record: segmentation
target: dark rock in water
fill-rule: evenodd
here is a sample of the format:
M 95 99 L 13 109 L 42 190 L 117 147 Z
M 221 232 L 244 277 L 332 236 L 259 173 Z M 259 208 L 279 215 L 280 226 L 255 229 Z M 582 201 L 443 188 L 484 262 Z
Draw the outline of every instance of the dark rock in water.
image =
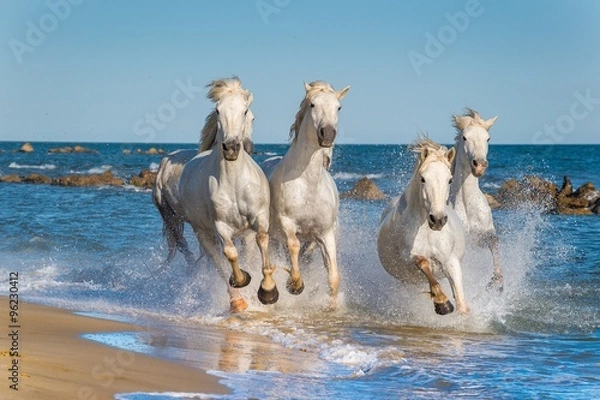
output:
M 502 206 L 500 202 L 493 196 L 489 194 L 485 193 L 485 196 L 491 209 L 496 209 L 501 207 Z
M 512 179 L 505 182 L 498 191 L 497 200 L 506 208 L 517 208 L 526 203 L 531 204 L 542 209 L 543 212 L 550 212 L 556 209 L 556 200 L 558 189 L 555 184 L 539 177 L 533 176 L 527 176 L 520 180 Z
M 600 214 L 600 198 L 591 208 L 592 213 L 596 214 Z
M 138 187 L 142 187 L 148 189 L 153 188 L 155 184 L 157 173 L 145 169 L 140 172 L 137 176 L 131 178 L 130 184 Z
M 54 153 L 52 154 L 58 153 L 62 154 L 69 153 L 99 153 L 95 150 L 94 150 L 78 145 L 73 146 L 75 147 L 66 146 L 57 148 L 53 148 L 48 150 L 48 153 Z
M 22 182 L 22 178 L 19 175 L 13 174 L 9 175 L 7 175 L 0 177 L 0 181 L 6 183 L 20 183 Z
M 106 185 L 111 186 L 120 186 L 124 185 L 123 179 L 118 178 L 113 175 L 112 171 L 107 171 L 101 174 L 68 175 L 64 177 L 55 178 L 52 182 L 53 185 L 66 186 L 102 186 Z
M 32 173 L 29 176 L 22 178 L 22 182 L 24 183 L 41 184 L 51 184 L 53 179 L 49 177 L 41 174 Z
M 387 196 L 377 187 L 373 181 L 365 177 L 366 178 L 361 178 L 351 190 L 340 195 L 341 198 L 346 198 L 366 200 L 379 200 L 386 199 Z
M 580 215 L 588 215 L 593 213 L 592 210 L 596 202 L 600 200 L 600 193 L 590 181 L 582 185 L 575 191 L 572 190 L 572 185 L 569 178 L 566 175 L 563 180 L 563 186 L 559 192 L 557 198 L 557 211 L 559 214 Z
M 23 144 L 19 150 L 19 152 L 29 153 L 34 151 L 34 149 L 30 142 L 26 142 L 28 143 Z

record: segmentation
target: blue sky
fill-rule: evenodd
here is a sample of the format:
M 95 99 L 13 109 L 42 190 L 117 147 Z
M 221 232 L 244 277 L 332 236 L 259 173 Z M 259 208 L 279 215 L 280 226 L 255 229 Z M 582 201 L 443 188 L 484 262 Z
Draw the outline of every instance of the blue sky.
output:
M 492 144 L 600 143 L 600 0 L 567 1 L 465 0 L 354 1 L 280 0 L 168 1 L 65 0 L 21 1 L 0 1 L 0 140 L 90 142 L 197 142 L 204 119 L 212 107 L 202 87 L 212 79 L 237 75 L 254 95 L 254 138 L 257 143 L 284 143 L 303 94 L 303 81 L 326 80 L 337 88 L 352 85 L 340 115 L 338 143 L 410 143 L 419 131 L 426 131 L 434 139 L 448 144 L 453 138 L 450 116 L 468 106 L 479 110 L 485 118 L 500 115 L 492 131 Z

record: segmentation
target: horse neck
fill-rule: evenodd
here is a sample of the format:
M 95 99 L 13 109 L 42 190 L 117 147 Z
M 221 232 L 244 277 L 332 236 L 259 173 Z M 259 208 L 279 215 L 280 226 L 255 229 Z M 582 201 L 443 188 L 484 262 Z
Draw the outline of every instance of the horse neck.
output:
M 472 193 L 475 191 L 481 191 L 479 187 L 479 179 L 472 174 L 467 155 L 464 151 L 463 147 L 460 144 L 458 140 L 455 147 L 457 150 L 456 156 L 453 162 L 453 181 L 450 190 L 450 197 L 454 204 L 455 199 L 461 195 Z
M 291 145 L 288 153 L 285 158 L 289 158 L 289 163 L 295 168 L 300 169 L 302 174 L 308 176 L 318 176 L 324 170 L 323 165 L 323 153 L 322 148 L 318 142 L 316 129 L 309 113 L 302 122 L 296 138 Z

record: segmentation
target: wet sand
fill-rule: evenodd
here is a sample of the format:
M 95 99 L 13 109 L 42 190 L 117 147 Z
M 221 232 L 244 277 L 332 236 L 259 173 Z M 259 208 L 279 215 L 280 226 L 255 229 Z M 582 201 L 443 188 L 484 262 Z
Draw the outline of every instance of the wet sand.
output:
M 62 399 L 113 399 L 115 393 L 146 392 L 182 392 L 216 394 L 228 394 L 228 389 L 219 384 L 217 378 L 207 374 L 200 369 L 158 358 L 110 347 L 80 337 L 81 334 L 98 332 L 141 331 L 146 329 L 135 325 L 78 315 L 66 310 L 20 302 L 16 324 L 9 319 L 9 299 L 0 296 L 0 304 L 4 304 L 6 312 L 2 312 L 0 338 L 0 357 L 2 368 L 0 390 L 0 399 L 47 400 Z M 10 370 L 15 362 L 18 369 L 18 379 L 11 379 L 15 373 Z M 17 351 L 20 357 L 14 356 Z

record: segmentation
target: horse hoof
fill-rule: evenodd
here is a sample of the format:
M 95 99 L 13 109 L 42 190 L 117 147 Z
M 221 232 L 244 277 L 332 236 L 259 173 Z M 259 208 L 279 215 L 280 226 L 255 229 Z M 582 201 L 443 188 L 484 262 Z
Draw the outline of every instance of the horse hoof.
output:
M 243 276 L 243 279 L 241 284 L 237 285 L 236 284 L 233 274 L 230 277 L 229 281 L 229 285 L 234 288 L 242 288 L 248 286 L 251 280 L 251 277 L 249 273 L 242 269 L 240 270 Z
M 260 286 L 257 294 L 260 302 L 265 305 L 269 305 L 274 304 L 278 301 L 279 295 L 279 294 L 278 290 L 276 286 L 271 290 L 266 290 L 261 286 Z
M 434 302 L 435 312 L 440 315 L 445 315 L 453 312 L 454 308 L 452 304 L 448 299 L 445 303 L 435 303 Z
M 486 287 L 488 291 L 491 290 L 495 288 L 499 293 L 503 293 L 503 276 L 498 274 L 494 274 L 489 282 Z
M 303 292 L 304 288 L 304 284 L 302 280 L 300 278 L 299 280 L 295 282 L 290 279 L 288 279 L 286 284 L 286 288 L 290 294 L 297 295 L 301 294 Z
M 230 302 L 230 312 L 233 313 L 239 313 L 245 310 L 248 306 L 247 302 L 244 299 L 240 297 L 238 298 L 232 299 Z

